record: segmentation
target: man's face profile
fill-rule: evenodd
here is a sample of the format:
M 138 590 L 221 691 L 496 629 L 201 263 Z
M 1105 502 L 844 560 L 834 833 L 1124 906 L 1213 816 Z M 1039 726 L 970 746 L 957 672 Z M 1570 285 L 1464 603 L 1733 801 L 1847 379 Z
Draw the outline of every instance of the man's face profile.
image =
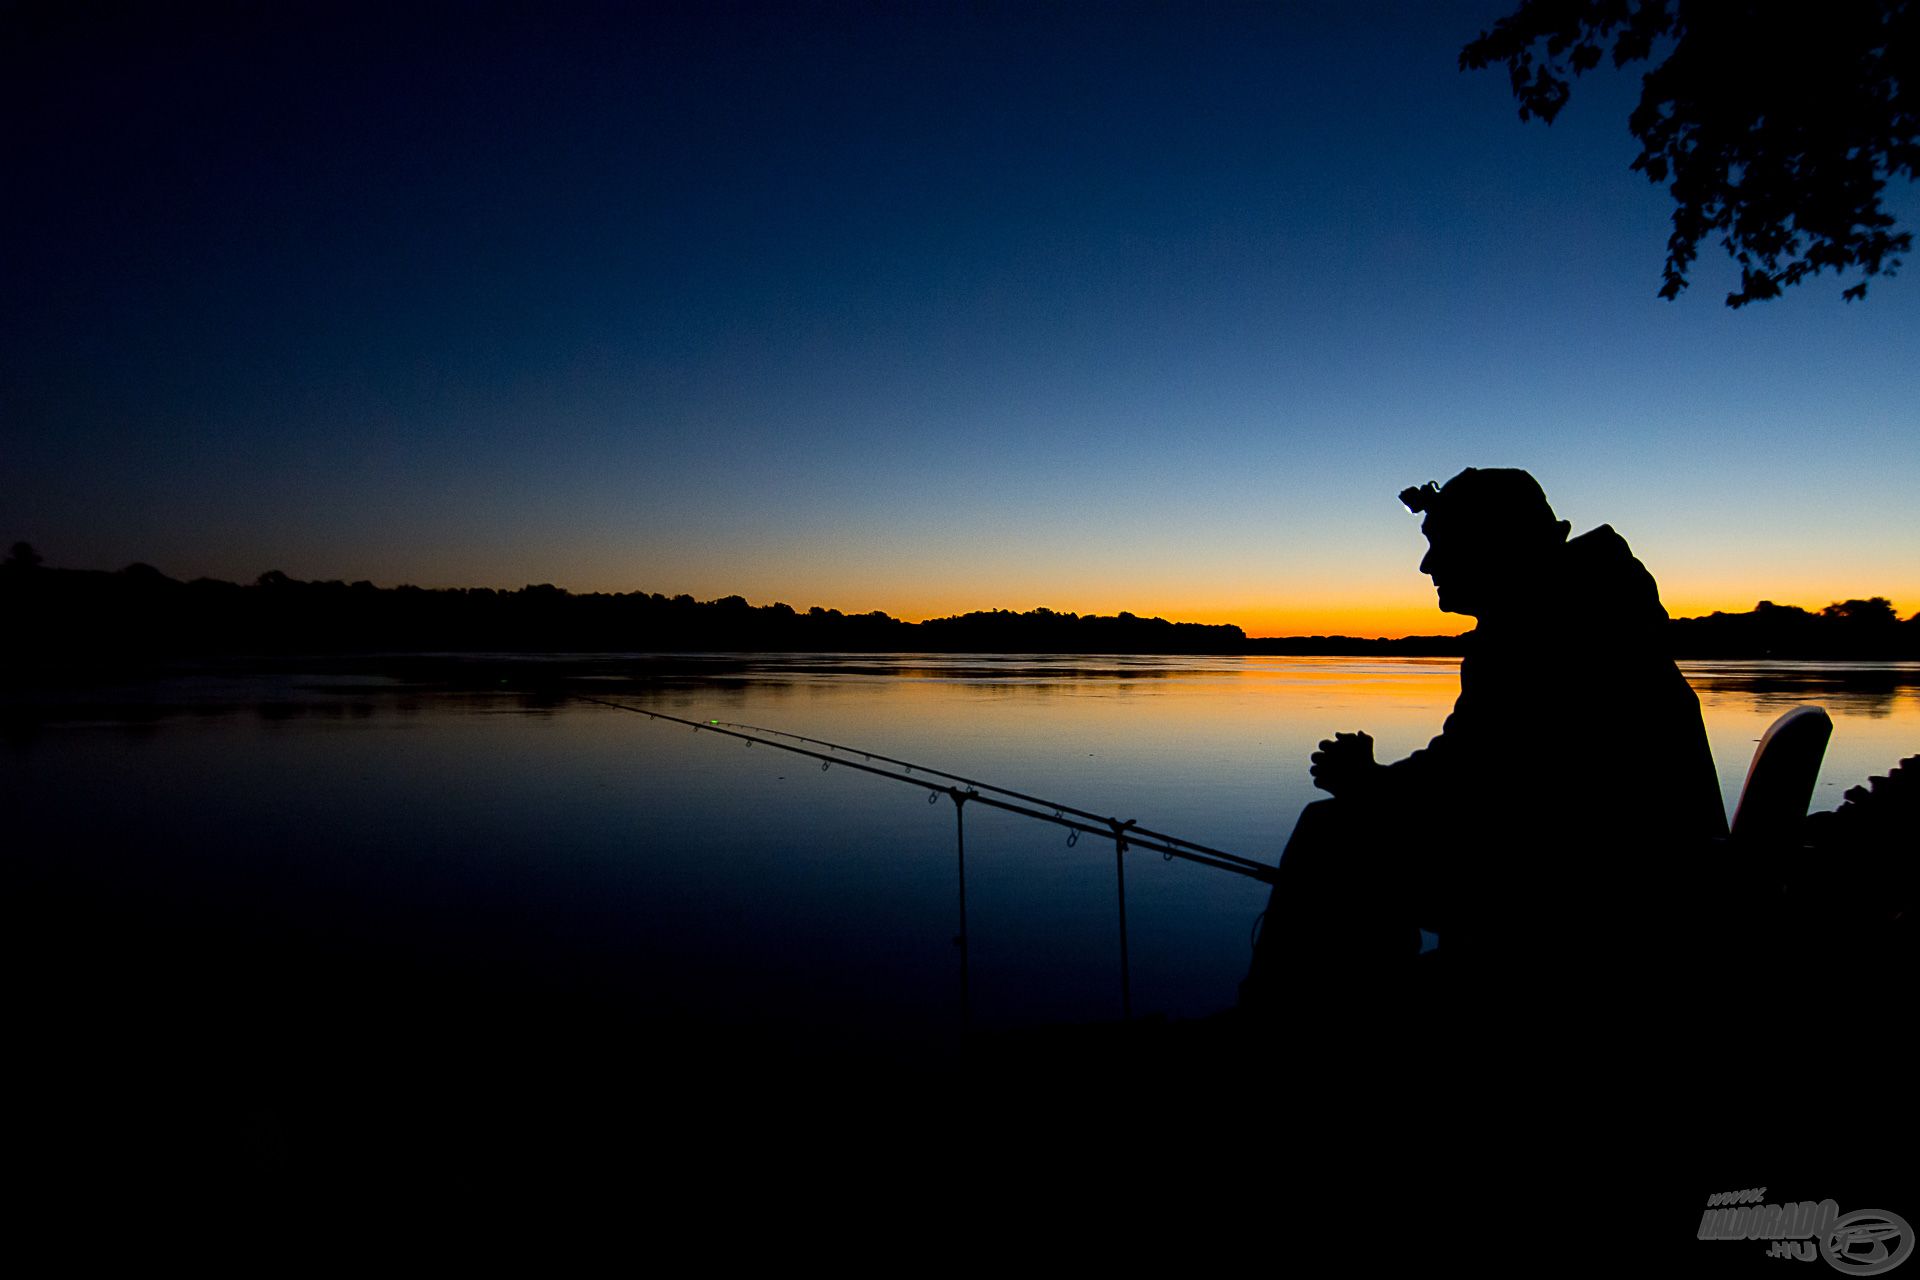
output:
M 1539 593 L 1555 552 L 1563 545 L 1570 526 L 1556 520 L 1536 482 L 1526 472 L 1503 469 L 1479 470 L 1469 468 L 1442 487 L 1431 484 L 1402 491 L 1400 500 L 1413 510 L 1427 512 L 1421 528 L 1430 545 L 1419 569 L 1433 579 L 1441 610 L 1482 619 L 1524 608 Z
M 1429 541 L 1429 549 L 1418 568 L 1433 580 L 1441 611 L 1477 616 L 1482 605 L 1480 586 L 1476 581 L 1476 565 L 1479 560 L 1460 533 L 1445 520 L 1431 515 L 1422 524 L 1422 531 Z

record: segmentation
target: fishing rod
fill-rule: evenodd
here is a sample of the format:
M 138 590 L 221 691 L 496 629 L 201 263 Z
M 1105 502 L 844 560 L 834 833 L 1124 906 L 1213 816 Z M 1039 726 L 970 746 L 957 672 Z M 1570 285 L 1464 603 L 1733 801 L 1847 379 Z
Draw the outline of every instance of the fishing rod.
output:
M 758 744 L 821 761 L 823 771 L 837 764 L 869 774 L 927 789 L 930 804 L 946 794 L 955 807 L 959 932 L 953 940 L 959 950 L 961 1022 L 964 1029 L 971 1023 L 970 975 L 965 868 L 965 805 L 972 802 L 1067 828 L 1070 848 L 1085 833 L 1114 841 L 1122 1017 L 1131 1018 L 1132 1010 L 1125 879 L 1125 855 L 1130 848 L 1146 849 L 1272 884 L 1277 870 L 1253 860 L 1138 826 L 1137 820 L 1120 820 L 884 755 L 763 727 L 710 719 L 704 722 L 578 693 L 581 700 L 741 740 L 749 747 Z M 860 754 L 865 762 L 812 749 L 821 746 L 832 752 Z
M 928 789 L 930 802 L 945 793 L 958 806 L 971 802 L 1061 826 L 1070 830 L 1069 846 L 1082 834 L 1114 840 L 1117 854 L 1137 848 L 1235 873 L 1271 885 L 1275 867 L 1137 825 L 1137 820 L 1121 820 L 876 753 L 755 726 L 715 720 L 697 721 L 650 709 L 577 693 L 580 699 L 614 709 L 631 712 L 717 734 L 819 760 L 825 768 L 837 764 L 876 776 Z M 800 746 L 781 737 L 863 756 L 865 762 Z M 945 779 L 952 785 L 930 784 L 929 779 Z
M 765 727 L 735 722 L 711 721 L 713 725 L 808 743 L 841 752 L 855 753 L 868 760 L 877 760 L 953 781 L 984 792 L 989 792 L 1042 806 L 1062 815 L 1069 814 L 1099 823 L 1111 823 L 1112 819 L 1099 814 L 948 772 L 914 764 L 878 753 Z M 1197 853 L 1224 860 L 1263 872 L 1271 872 L 1271 867 L 1244 857 L 1140 826 L 1131 825 L 1128 843 L 1138 845 L 1142 837 L 1182 846 Z

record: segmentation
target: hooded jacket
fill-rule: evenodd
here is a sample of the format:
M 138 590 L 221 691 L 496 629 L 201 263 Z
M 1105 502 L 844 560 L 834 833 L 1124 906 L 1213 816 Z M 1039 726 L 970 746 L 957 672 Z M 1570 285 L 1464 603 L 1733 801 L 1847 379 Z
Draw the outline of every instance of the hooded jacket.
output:
M 1696 696 L 1666 651 L 1665 614 L 1652 576 L 1613 529 L 1604 525 L 1563 544 L 1518 605 L 1470 632 L 1456 707 L 1429 746 L 1386 768 L 1378 800 L 1413 816 L 1409 838 L 1426 844 L 1440 872 L 1437 919 L 1446 946 L 1490 947 L 1511 957 L 1513 945 L 1578 946 L 1600 934 L 1640 929 L 1672 905 L 1661 882 L 1685 880 L 1704 841 L 1727 832 L 1720 792 Z

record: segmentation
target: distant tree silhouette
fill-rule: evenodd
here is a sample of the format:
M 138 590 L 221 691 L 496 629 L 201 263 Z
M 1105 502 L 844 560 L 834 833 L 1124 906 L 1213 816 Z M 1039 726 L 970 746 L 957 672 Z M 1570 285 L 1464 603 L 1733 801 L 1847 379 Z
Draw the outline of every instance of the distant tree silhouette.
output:
M 1897 613 L 1889 600 L 1883 597 L 1874 597 L 1869 599 L 1851 599 L 1831 604 L 1821 611 L 1821 617 L 1857 625 L 1892 625 L 1898 622 Z
M 8 569 L 24 571 L 39 568 L 43 562 L 42 556 L 27 542 L 19 541 L 12 545 L 3 565 Z
M 1595 67 L 1609 48 L 1614 66 L 1654 57 L 1656 46 L 1671 51 L 1644 79 L 1642 96 L 1628 123 L 1643 149 L 1631 167 L 1668 186 L 1676 204 L 1660 296 L 1671 300 L 1683 290 L 1701 239 L 1716 235 L 1741 268 L 1741 287 L 1725 299 L 1730 308 L 1771 297 L 1821 271 L 1893 275 L 1912 240 L 1880 202 L 1889 176 L 1915 177 L 1920 142 L 1920 4 L 1905 0 L 1836 0 L 1817 6 L 1755 5 L 1716 0 L 1526 0 L 1461 51 L 1462 70 L 1506 64 L 1522 118 L 1552 122 L 1570 96 L 1570 80 Z M 1843 290 L 1847 300 L 1865 296 L 1865 280 Z

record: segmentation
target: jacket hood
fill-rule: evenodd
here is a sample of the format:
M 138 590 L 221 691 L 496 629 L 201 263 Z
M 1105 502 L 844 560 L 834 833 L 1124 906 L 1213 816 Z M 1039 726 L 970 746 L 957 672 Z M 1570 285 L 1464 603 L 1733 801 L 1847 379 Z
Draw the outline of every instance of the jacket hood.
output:
M 1659 599 L 1657 584 L 1642 563 L 1634 556 L 1625 540 L 1607 524 L 1567 541 L 1562 558 L 1562 598 L 1569 613 L 1594 617 L 1616 627 L 1657 627 L 1669 618 Z

